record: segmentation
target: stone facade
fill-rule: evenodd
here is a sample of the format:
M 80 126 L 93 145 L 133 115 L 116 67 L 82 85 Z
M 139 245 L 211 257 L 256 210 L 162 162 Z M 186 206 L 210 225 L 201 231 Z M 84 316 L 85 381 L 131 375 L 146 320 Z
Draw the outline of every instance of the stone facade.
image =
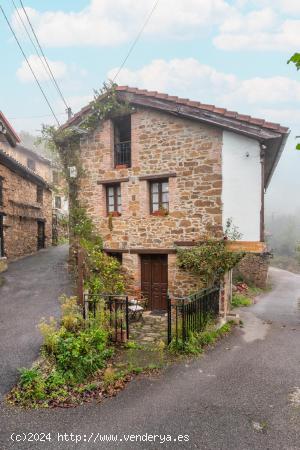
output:
M 243 258 L 237 266 L 234 271 L 234 275 L 236 276 L 240 275 L 247 283 L 252 284 L 258 287 L 262 288 L 266 288 L 267 284 L 268 277 L 269 261 L 269 256 L 266 254 L 251 254 L 249 253 Z
M 45 223 L 45 247 L 51 245 L 52 229 L 52 210 L 51 206 L 52 196 L 51 192 L 45 183 L 39 180 L 35 183 L 33 178 L 28 179 L 19 172 L 27 169 L 25 168 L 20 171 L 20 165 L 17 166 L 17 172 L 6 166 L 0 160 L 0 176 L 2 179 L 2 204 L 0 207 L 0 213 L 3 217 L 4 251 L 5 256 L 10 260 L 26 255 L 31 254 L 37 251 L 38 221 Z M 42 202 L 37 202 L 37 187 L 38 183 L 43 189 L 43 198 Z
M 131 168 L 114 169 L 114 138 L 113 121 L 105 120 L 92 135 L 81 142 L 81 162 L 86 176 L 81 180 L 80 199 L 104 240 L 104 247 L 112 251 L 116 250 L 123 251 L 123 266 L 128 271 L 131 287 L 136 289 L 140 288 L 141 282 L 140 258 L 139 250 L 159 251 L 168 254 L 168 287 L 171 294 L 178 295 L 186 295 L 199 288 L 198 280 L 177 268 L 175 251 L 176 241 L 196 241 L 203 238 L 208 232 L 218 236 L 222 231 L 222 208 L 221 204 L 222 176 L 221 170 L 222 130 L 218 128 L 144 108 L 140 108 L 131 115 Z M 162 217 L 150 215 L 149 179 L 159 175 L 169 180 L 169 213 Z M 106 182 L 121 179 L 122 215 L 109 221 L 106 208 Z

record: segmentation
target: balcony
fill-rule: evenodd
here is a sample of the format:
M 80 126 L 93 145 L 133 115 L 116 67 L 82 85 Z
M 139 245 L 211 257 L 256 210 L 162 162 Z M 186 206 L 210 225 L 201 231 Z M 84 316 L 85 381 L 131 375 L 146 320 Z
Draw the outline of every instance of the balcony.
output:
M 130 167 L 131 165 L 131 141 L 124 141 L 126 142 L 122 142 L 115 144 L 114 153 L 115 151 L 115 167 L 121 166 Z

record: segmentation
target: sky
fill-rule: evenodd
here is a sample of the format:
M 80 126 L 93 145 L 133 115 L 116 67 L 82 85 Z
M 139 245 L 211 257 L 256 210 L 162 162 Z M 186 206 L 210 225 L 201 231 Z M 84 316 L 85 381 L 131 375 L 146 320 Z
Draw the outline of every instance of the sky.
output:
M 280 123 L 291 128 L 290 137 L 266 195 L 266 213 L 293 213 L 300 209 L 300 152 L 295 150 L 296 136 L 300 134 L 300 72 L 286 62 L 293 53 L 300 50 L 300 2 L 296 0 L 159 0 L 151 18 L 117 79 L 116 83 L 159 91 L 200 101 Z M 42 0 L 22 0 L 62 92 L 74 113 L 92 99 L 94 89 L 99 89 L 105 80 L 113 78 L 154 5 L 155 0 Z M 54 120 L 3 17 L 0 15 L 1 69 L 0 108 L 18 132 L 22 130 L 38 134 L 42 123 L 53 124 Z M 54 88 L 22 26 L 18 11 L 24 22 L 25 16 L 18 1 L 3 0 L 2 5 L 17 35 L 60 122 L 66 121 L 65 107 Z

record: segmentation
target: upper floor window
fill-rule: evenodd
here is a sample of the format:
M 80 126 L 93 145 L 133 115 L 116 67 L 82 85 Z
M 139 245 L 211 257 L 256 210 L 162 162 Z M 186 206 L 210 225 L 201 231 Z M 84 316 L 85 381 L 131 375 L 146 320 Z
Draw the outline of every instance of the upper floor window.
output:
M 115 167 L 119 166 L 123 166 L 130 167 L 131 165 L 131 116 L 130 115 L 121 117 L 114 120 L 114 163 Z
M 150 182 L 150 212 L 155 213 L 159 211 L 165 212 L 169 212 L 169 185 L 168 180 L 156 180 Z
M 120 184 L 114 184 L 106 187 L 107 207 L 107 213 L 110 214 L 116 213 L 116 215 L 122 214 L 121 213 L 121 188 Z
M 35 200 L 39 203 L 43 203 L 43 187 L 41 186 L 37 186 L 37 200 Z
M 3 179 L 4 178 L 0 177 L 0 206 L 3 206 Z
M 60 196 L 55 196 L 55 208 L 60 209 L 61 209 L 62 205 L 62 201 Z
M 35 171 L 36 167 L 35 161 L 33 159 L 29 158 L 27 160 L 27 167 L 32 170 Z
M 58 183 L 59 185 L 60 179 L 60 175 L 58 171 L 53 171 L 52 177 L 53 179 L 53 184 L 57 185 Z

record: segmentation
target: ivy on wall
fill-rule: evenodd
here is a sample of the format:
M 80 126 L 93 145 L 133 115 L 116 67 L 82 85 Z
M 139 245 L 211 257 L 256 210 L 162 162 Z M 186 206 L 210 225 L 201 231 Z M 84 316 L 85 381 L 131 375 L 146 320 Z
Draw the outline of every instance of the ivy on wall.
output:
M 71 243 L 84 249 L 86 273 L 85 286 L 91 293 L 120 293 L 124 291 L 124 279 L 119 262 L 114 258 L 107 256 L 103 251 L 102 239 L 96 231 L 91 218 L 87 216 L 85 205 L 79 201 L 79 192 L 81 181 L 85 174 L 81 164 L 80 149 L 81 141 L 87 138 L 99 125 L 104 120 L 117 116 L 128 114 L 133 110 L 127 103 L 118 101 L 116 90 L 116 85 L 111 83 L 105 83 L 100 91 L 95 91 L 94 99 L 90 104 L 90 110 L 78 126 L 65 128 L 57 128 L 53 126 L 42 126 L 40 141 L 44 142 L 62 168 L 63 174 L 69 186 L 69 219 L 71 236 Z M 71 174 L 70 168 L 74 168 L 75 174 Z M 75 255 L 71 250 L 71 257 Z

